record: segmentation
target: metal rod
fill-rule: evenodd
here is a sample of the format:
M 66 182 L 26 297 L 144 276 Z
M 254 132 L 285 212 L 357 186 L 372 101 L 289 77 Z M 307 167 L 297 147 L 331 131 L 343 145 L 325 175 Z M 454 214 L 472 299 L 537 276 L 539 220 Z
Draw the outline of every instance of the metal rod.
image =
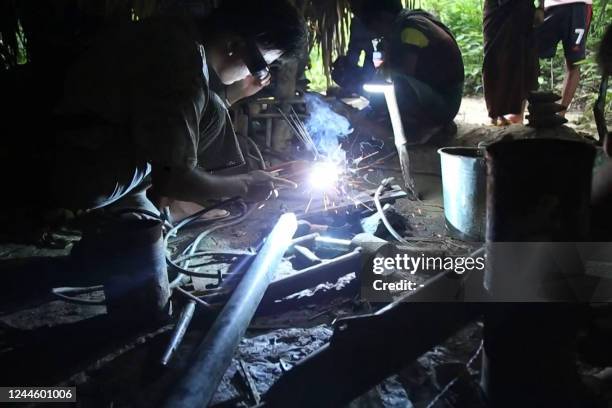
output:
M 364 89 L 369 92 L 383 93 L 384 94 L 390 117 L 394 136 L 394 142 L 399 156 L 401 169 L 407 191 L 411 195 L 410 199 L 418 199 L 418 195 L 416 189 L 414 180 L 411 175 L 410 170 L 410 162 L 407 147 L 407 141 L 395 92 L 394 84 L 386 82 L 381 84 L 365 84 Z
M 400 165 L 406 189 L 414 198 L 418 198 L 414 180 L 411 175 L 410 170 L 410 162 L 407 147 L 407 141 L 404 130 L 394 88 L 393 86 L 385 89 L 384 94 L 391 120 L 394 136 L 394 140 L 398 153 L 400 161 Z
M 182 295 L 189 299 L 189 300 L 194 302 L 202 306 L 206 309 L 208 310 L 212 310 L 213 308 L 209 303 L 197 297 L 185 290 L 180 287 L 176 287 L 175 290 Z
M 345 252 L 351 250 L 352 243 L 350 240 L 340 239 L 327 236 L 321 236 L 315 238 L 315 245 L 316 249 L 330 250 L 340 252 Z
M 292 241 L 291 244 L 292 247 L 296 245 L 303 245 L 303 244 L 314 240 L 320 236 L 320 234 L 318 233 L 312 233 L 297 238 Z
M 288 213 L 281 216 L 256 257 L 217 318 L 206 336 L 195 352 L 192 364 L 174 388 L 172 393 L 164 405 L 167 408 L 199 408 L 208 406 L 224 374 L 231 362 L 234 352 L 243 336 L 266 290 L 273 279 L 277 268 L 297 229 L 297 220 L 294 214 Z
M 192 319 L 195 310 L 196 302 L 192 300 L 185 305 L 182 311 L 170 341 L 162 357 L 161 362 L 161 366 L 167 366 L 175 352 L 178 348 Z

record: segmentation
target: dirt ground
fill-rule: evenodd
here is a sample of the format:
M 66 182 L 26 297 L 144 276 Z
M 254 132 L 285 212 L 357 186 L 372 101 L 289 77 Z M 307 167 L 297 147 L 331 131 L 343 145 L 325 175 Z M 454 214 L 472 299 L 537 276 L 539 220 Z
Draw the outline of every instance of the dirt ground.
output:
M 27 382 L 37 385 L 79 384 L 79 407 L 155 406 L 182 365 L 187 364 L 194 346 L 198 343 L 210 323 L 210 316 L 198 315 L 177 355 L 174 371 L 165 372 L 158 363 L 161 352 L 168 340 L 172 324 L 153 330 L 121 330 L 105 319 L 105 307 L 76 305 L 55 300 L 7 314 L 0 311 L 0 367 L 12 367 L 1 370 L 0 385 Z M 343 281 L 330 282 L 311 288 L 280 310 L 258 315 L 235 355 L 214 400 L 216 404 L 243 400 L 255 391 L 258 395 L 264 392 L 287 370 L 326 342 L 332 334 L 332 323 L 336 318 L 371 312 L 373 307 L 359 300 L 357 285 L 349 277 Z M 470 407 L 481 407 L 478 397 L 479 360 L 469 368 L 465 365 L 481 343 L 481 324 L 476 322 L 456 336 L 431 351 L 351 404 L 350 408 L 389 407 L 425 407 L 451 381 L 462 378 L 434 407 L 459 407 L 458 401 L 470 401 Z M 419 150 L 415 161 L 417 186 L 422 195 L 421 201 L 399 200 L 394 207 L 409 221 L 411 239 L 420 239 L 447 249 L 464 247 L 468 252 L 469 246 L 448 237 L 445 228 L 439 161 L 435 148 Z M 266 234 L 280 210 L 303 207 L 303 198 L 296 201 L 281 194 L 280 199 L 255 212 L 246 222 L 238 227 L 218 231 L 202 243 L 201 249 L 247 248 L 256 246 Z M 457 118 L 460 128 L 477 129 L 489 123 L 484 102 L 481 98 L 465 98 Z M 28 245 L 4 244 L 0 246 L 0 259 L 26 259 L 36 256 L 59 256 L 67 254 L 71 247 L 52 249 Z M 381 179 L 392 176 L 401 181 L 398 163 L 393 159 L 385 163 L 385 169 L 375 171 L 368 179 L 373 189 Z M 578 112 L 569 115 L 571 121 L 578 120 Z M 198 233 L 197 228 L 181 238 Z M 250 390 L 244 391 L 245 382 L 250 384 Z M 170 245 L 180 246 L 180 242 L 176 241 Z
M 457 122 L 461 123 L 477 125 L 488 125 L 490 122 L 484 98 L 480 97 L 464 97 L 462 101 L 461 107 L 456 119 Z M 570 110 L 566 116 L 569 122 L 569 126 L 576 127 L 582 120 L 582 112 L 578 110 Z

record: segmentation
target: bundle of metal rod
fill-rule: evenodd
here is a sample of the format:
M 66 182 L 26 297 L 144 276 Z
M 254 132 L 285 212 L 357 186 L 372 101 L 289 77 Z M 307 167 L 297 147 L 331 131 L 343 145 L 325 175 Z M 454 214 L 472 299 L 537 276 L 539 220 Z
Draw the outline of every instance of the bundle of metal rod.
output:
M 320 154 L 314 141 L 312 137 L 306 128 L 304 124 L 299 116 L 291 106 L 291 112 L 287 115 L 282 109 L 278 108 L 278 110 L 281 115 L 291 128 L 295 134 L 308 150 L 313 152 L 316 161 Z

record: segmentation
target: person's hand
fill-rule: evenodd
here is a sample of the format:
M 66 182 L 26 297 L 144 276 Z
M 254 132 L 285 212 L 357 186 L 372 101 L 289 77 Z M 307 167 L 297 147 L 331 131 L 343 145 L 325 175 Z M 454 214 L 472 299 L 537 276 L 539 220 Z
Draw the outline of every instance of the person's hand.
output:
M 545 17 L 545 12 L 543 8 L 537 7 L 534 14 L 534 19 L 533 26 L 536 27 L 540 26 L 544 21 Z
M 271 76 L 269 75 L 262 80 L 249 74 L 247 77 L 228 86 L 226 90 L 226 96 L 229 103 L 232 104 L 240 100 L 251 96 L 255 94 L 265 87 L 269 85 L 271 81 Z
M 272 196 L 278 188 L 297 188 L 297 184 L 289 180 L 282 178 L 276 176 L 272 173 L 260 170 L 256 170 L 244 175 L 238 176 L 243 184 L 244 190 L 245 191 L 244 198 L 250 202 L 258 202 L 266 200 Z

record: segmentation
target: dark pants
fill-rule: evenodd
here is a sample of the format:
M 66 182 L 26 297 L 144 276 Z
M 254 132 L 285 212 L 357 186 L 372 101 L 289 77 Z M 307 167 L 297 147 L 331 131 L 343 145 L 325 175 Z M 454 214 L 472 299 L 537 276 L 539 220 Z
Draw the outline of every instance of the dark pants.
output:
M 573 3 L 569 4 L 551 7 L 546 10 L 546 17 L 542 25 L 536 30 L 538 39 L 539 54 L 540 58 L 552 58 L 556 53 L 558 43 L 562 42 L 566 60 L 571 63 L 575 63 L 584 59 L 586 55 L 586 47 L 589 29 L 592 16 L 592 5 L 584 3 Z
M 538 85 L 537 80 L 539 70 L 535 35 L 533 25 L 535 8 L 532 0 L 510 0 L 500 6 L 498 0 L 486 0 L 484 8 L 484 19 L 483 24 L 484 46 L 483 78 L 485 99 L 490 118 L 496 118 L 508 114 L 522 114 L 524 102 L 528 95 L 529 91 L 537 89 Z
M 431 140 L 435 133 L 443 129 L 452 123 L 460 108 L 463 92 L 463 83 L 453 85 L 443 91 L 435 89 L 426 83 L 410 76 L 402 75 L 395 75 L 393 79 L 398 105 L 402 118 L 402 122 L 409 142 L 425 142 L 424 138 Z

